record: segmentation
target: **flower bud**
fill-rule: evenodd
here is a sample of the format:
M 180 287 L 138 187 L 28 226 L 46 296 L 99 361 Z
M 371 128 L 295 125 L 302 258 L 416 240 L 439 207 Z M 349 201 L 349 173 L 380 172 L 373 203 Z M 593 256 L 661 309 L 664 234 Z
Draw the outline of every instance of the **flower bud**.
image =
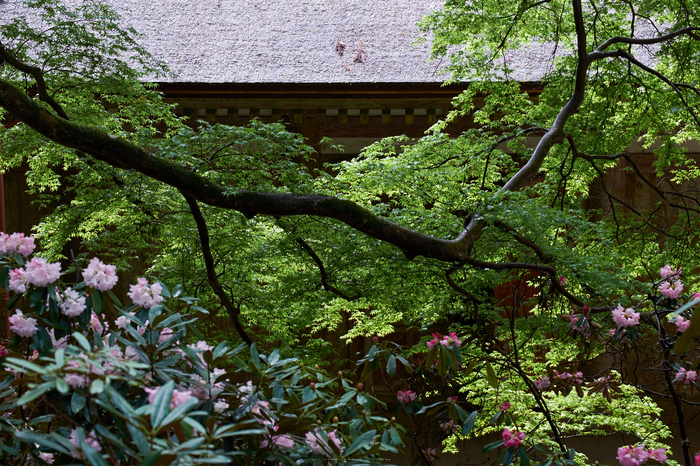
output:
M 321 420 L 317 420 L 317 425 L 320 426 L 322 425 L 322 421 Z
M 317 370 L 321 369 L 319 368 L 321 367 L 317 364 L 313 367 Z
M 367 411 L 363 409 L 361 413 L 362 413 L 362 414 L 364 417 L 367 413 Z
M 312 390 L 315 390 L 316 386 L 314 382 L 311 382 L 309 385 Z
M 359 382 L 361 383 L 357 383 L 357 386 L 356 386 L 358 390 L 363 390 L 364 386 L 363 383 Z
M 396 423 L 396 418 L 394 417 L 393 416 L 390 420 L 390 422 L 394 423 L 395 421 Z
M 338 423 L 339 421 L 339 419 L 336 415 L 333 419 L 334 424 L 335 423 Z
M 343 377 L 343 373 L 342 371 L 338 371 L 338 377 L 342 378 Z

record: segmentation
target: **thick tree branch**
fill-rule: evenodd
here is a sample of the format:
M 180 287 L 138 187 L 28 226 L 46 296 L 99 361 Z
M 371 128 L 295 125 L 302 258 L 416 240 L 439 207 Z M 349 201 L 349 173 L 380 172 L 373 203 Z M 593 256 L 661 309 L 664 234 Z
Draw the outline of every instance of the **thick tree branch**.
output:
M 471 224 L 454 240 L 445 240 L 408 229 L 378 216 L 353 202 L 329 196 L 313 194 L 295 194 L 236 191 L 217 184 L 202 176 L 169 160 L 154 155 L 124 139 L 116 137 L 98 129 L 89 128 L 56 116 L 31 99 L 22 91 L 10 83 L 0 80 L 0 106 L 45 137 L 59 144 L 80 150 L 114 167 L 136 171 L 176 188 L 200 202 L 222 208 L 237 210 L 249 218 L 259 214 L 277 216 L 310 215 L 337 219 L 370 236 L 398 246 L 410 259 L 418 255 L 453 262 L 461 259 L 481 233 L 481 225 Z
M 61 118 L 68 119 L 69 118 L 63 109 L 48 93 L 42 70 L 37 67 L 31 66 L 21 62 L 0 43 L 0 58 L 10 65 L 18 70 L 31 75 L 36 81 L 40 99 L 48 104 Z
M 205 220 L 199 207 L 196 200 L 181 191 L 190 208 L 192 214 L 195 220 L 199 236 L 209 284 L 225 308 L 236 330 L 245 343 L 250 346 L 254 343 L 245 331 L 239 320 L 240 310 L 240 306 L 234 306 L 229 297 L 219 282 L 216 274 L 214 262 L 211 252 L 208 230 Z
M 604 51 L 612 45 L 620 43 L 632 45 L 648 45 L 666 42 L 676 37 L 683 35 L 687 35 L 697 40 L 700 40 L 700 36 L 694 32 L 700 32 L 700 27 L 687 27 L 672 32 L 668 34 L 654 38 L 633 38 L 616 36 L 612 37 L 596 48 L 588 57 L 592 60 L 598 59 L 598 54 Z

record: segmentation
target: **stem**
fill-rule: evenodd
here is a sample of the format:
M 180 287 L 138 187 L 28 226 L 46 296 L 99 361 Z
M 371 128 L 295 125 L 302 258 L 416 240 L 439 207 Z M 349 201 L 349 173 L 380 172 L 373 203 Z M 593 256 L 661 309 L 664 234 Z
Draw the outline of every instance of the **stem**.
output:
M 195 221 L 200 239 L 201 247 L 206 268 L 208 281 L 211 287 L 220 300 L 222 304 L 227 311 L 234 326 L 239 335 L 248 346 L 252 346 L 253 342 L 246 332 L 239 320 L 240 310 L 240 305 L 235 307 L 219 282 L 215 269 L 214 261 L 212 256 L 207 225 L 196 200 L 191 197 L 184 192 L 180 191 L 189 205 L 190 209 Z

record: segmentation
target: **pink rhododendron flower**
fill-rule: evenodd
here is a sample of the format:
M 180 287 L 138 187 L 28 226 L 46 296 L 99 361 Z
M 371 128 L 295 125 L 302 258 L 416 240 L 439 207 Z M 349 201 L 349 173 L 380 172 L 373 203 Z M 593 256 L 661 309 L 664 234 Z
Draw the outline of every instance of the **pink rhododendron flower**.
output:
M 192 395 L 191 390 L 186 390 L 174 389 L 171 396 L 170 408 L 172 409 L 178 406 L 194 396 Z M 144 390 L 148 393 L 148 402 L 152 404 L 154 400 L 157 393 L 161 387 L 156 387 L 152 389 L 144 386 Z
M 130 290 L 127 294 L 128 297 L 132 299 L 133 303 L 138 305 L 146 309 L 149 309 L 155 305 L 163 301 L 164 299 L 160 294 L 162 290 L 162 286 L 158 283 L 155 283 L 149 287 L 147 279 L 143 277 L 137 278 L 137 285 L 130 285 Z
M 53 464 L 54 462 L 54 454 L 52 453 L 38 452 L 38 457 L 48 464 Z
M 96 451 L 101 451 L 102 447 L 97 439 L 94 431 L 91 431 L 85 438 L 84 444 L 86 444 Z M 82 448 L 78 445 L 77 434 L 77 430 L 72 430 L 69 441 L 77 448 Z M 71 451 L 70 455 L 77 459 L 85 459 L 84 455 L 80 454 L 77 455 Z
M 559 282 L 560 286 L 564 286 L 566 283 L 566 278 L 563 276 L 562 275 L 559 279 Z
M 34 245 L 35 238 L 32 236 L 25 237 L 24 233 L 14 233 L 10 235 L 0 232 L 0 255 L 6 254 L 9 255 L 13 255 L 16 251 L 23 256 L 26 257 L 32 253 L 35 248 L 35 243 Z
M 687 329 L 690 325 L 690 320 L 680 315 L 677 315 L 675 319 L 675 323 L 677 327 L 679 332 L 683 332 L 687 330 Z
M 116 266 L 112 265 L 106 265 L 96 257 L 93 257 L 88 266 L 82 273 L 86 286 L 101 291 L 105 291 L 109 290 L 116 285 L 118 278 L 116 274 Z
M 78 292 L 69 287 L 61 294 L 59 294 L 59 306 L 63 314 L 69 317 L 75 317 L 83 313 L 86 308 L 86 298 Z
M 283 448 L 289 449 L 294 448 L 295 444 L 293 438 L 289 435 L 286 434 L 284 435 L 273 436 L 271 440 L 273 445 Z M 266 449 L 269 447 L 269 443 L 267 440 L 263 440 L 260 445 L 261 449 Z
M 104 328 L 97 314 L 93 311 L 92 314 L 89 324 L 90 327 L 96 332 L 100 334 L 102 334 L 105 329 L 106 325 L 107 326 L 106 322 Z M 103 313 L 102 315 L 102 319 L 104 322 L 105 317 Z
M 23 338 L 28 338 L 33 336 L 37 332 L 38 328 L 36 324 L 36 319 L 29 317 L 25 318 L 20 310 L 17 309 L 15 314 L 8 318 L 11 325 L 10 330 L 18 335 Z
M 695 300 L 700 300 L 700 292 L 696 292 L 695 294 L 694 292 L 692 299 Z
M 309 446 L 314 454 L 321 455 L 328 458 L 333 452 L 329 444 L 319 432 L 319 428 L 315 428 L 313 433 L 308 431 L 305 435 L 307 445 Z M 343 440 L 337 436 L 337 429 L 327 434 L 328 439 L 339 449 L 342 441 Z
M 9 271 L 9 282 L 8 286 L 11 291 L 22 294 L 26 293 L 27 289 L 26 287 L 27 283 L 24 268 L 20 268 Z
M 621 448 L 618 448 L 617 457 L 618 460 L 622 466 L 641 466 L 647 461 L 648 457 L 648 452 L 643 445 L 635 447 L 629 446 Z
M 569 317 L 569 326 L 575 331 L 582 333 L 588 333 L 589 328 L 588 325 L 588 318 L 584 315 L 572 314 Z
M 619 327 L 629 327 L 634 326 L 639 324 L 640 314 L 631 308 L 623 308 L 618 302 L 618 306 L 612 310 L 613 319 Z
M 397 397 L 398 401 L 402 404 L 407 404 L 415 400 L 416 396 L 416 394 L 410 390 L 405 390 L 407 391 L 398 391 L 397 393 Z
M 670 265 L 666 264 L 665 266 L 661 268 L 659 272 L 660 276 L 664 279 L 670 279 L 677 278 L 681 275 L 682 269 L 673 269 Z
M 439 343 L 448 348 L 454 345 L 459 348 L 461 345 L 461 340 L 459 340 L 455 332 L 451 332 L 447 335 L 443 336 L 443 340 Z
M 675 381 L 682 383 L 685 385 L 689 385 L 696 380 L 697 376 L 697 371 L 687 371 L 682 366 L 675 375 Z
M 677 280 L 672 283 L 665 281 L 658 285 L 658 289 L 661 294 L 665 297 L 669 299 L 677 299 L 681 294 L 683 290 L 684 286 L 681 281 Z
M 700 450 L 694 457 L 695 466 L 700 466 Z
M 507 411 L 511 406 L 511 403 L 507 401 L 500 405 L 498 409 L 503 412 Z
M 441 335 L 438 333 L 433 333 L 432 335 L 434 338 L 428 342 L 427 343 L 427 347 L 428 345 L 429 349 L 433 349 L 435 345 L 439 343 L 441 338 Z
M 535 385 L 538 390 L 543 390 L 547 388 L 551 385 L 550 380 L 548 376 L 543 375 L 534 382 Z
M 216 401 L 214 404 L 214 411 L 221 414 L 225 412 L 230 407 L 229 404 L 224 401 Z
M 61 267 L 60 263 L 49 263 L 43 258 L 34 257 L 25 265 L 25 276 L 27 283 L 31 284 L 38 287 L 43 287 L 56 281 L 61 276 Z
M 516 448 L 521 445 L 525 438 L 525 434 L 521 432 L 516 431 L 512 432 L 507 428 L 505 428 L 502 435 L 504 442 L 504 446 L 507 448 Z
M 667 457 L 665 453 L 666 449 L 664 448 L 660 448 L 662 449 L 658 449 L 654 450 L 650 449 L 647 450 L 649 459 L 651 459 L 655 460 L 660 463 L 664 464 L 667 460 Z
M 453 419 L 449 419 L 449 420 L 439 423 L 440 427 L 444 432 L 449 433 L 456 433 L 458 429 L 458 425 L 455 423 Z

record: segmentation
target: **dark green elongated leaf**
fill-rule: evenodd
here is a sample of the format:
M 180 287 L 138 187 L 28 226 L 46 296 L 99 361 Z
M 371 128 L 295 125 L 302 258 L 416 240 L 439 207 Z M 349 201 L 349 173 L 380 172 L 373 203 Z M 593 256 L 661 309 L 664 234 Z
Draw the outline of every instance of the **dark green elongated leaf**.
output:
M 250 347 L 251 361 L 255 367 L 259 372 L 260 369 L 260 359 L 258 350 L 255 344 L 254 342 Z
M 498 388 L 499 384 L 499 380 L 496 375 L 494 370 L 489 361 L 486 361 L 485 366 L 487 375 L 487 379 L 490 385 L 494 388 Z
M 83 443 L 81 446 L 83 453 L 86 457 L 92 466 L 109 466 L 109 464 L 104 460 L 100 454 L 86 443 Z
M 519 445 L 518 450 L 518 451 L 520 459 L 520 465 L 523 466 L 529 466 L 530 462 L 529 457 L 527 453 L 523 447 Z
M 390 430 L 391 436 L 392 444 L 398 446 L 403 446 L 403 441 L 399 433 L 396 428 L 393 425 Z
M 107 290 L 107 294 L 112 301 L 112 302 L 118 309 L 122 308 L 122 305 L 120 301 L 117 297 L 111 290 Z
M 444 401 L 440 401 L 429 405 L 424 406 L 415 414 L 422 414 L 426 412 L 429 409 L 434 407 L 445 403 Z
M 11 298 L 6 307 L 7 310 L 10 310 L 14 305 L 23 295 L 18 293 L 15 293 Z
M 461 422 L 464 422 L 468 415 L 467 414 L 458 404 L 454 403 L 452 403 L 458 414 L 458 416 Z
M 155 395 L 152 405 L 153 407 L 151 415 L 151 426 L 155 428 L 159 427 L 162 421 L 170 411 L 170 404 L 174 387 L 174 383 L 172 380 L 161 386 Z
M 162 426 L 167 426 L 174 422 L 185 415 L 185 414 L 199 403 L 199 399 L 193 397 L 188 399 L 184 402 L 176 407 L 164 418 L 162 422 Z
M 499 409 L 491 418 L 489 421 L 489 424 L 492 425 L 496 424 L 502 413 L 501 409 L 500 411 Z
M 78 392 L 74 391 L 71 397 L 71 401 L 70 405 L 71 411 L 75 414 L 79 413 L 82 410 L 86 403 L 86 398 Z
M 504 440 L 498 440 L 498 441 L 485 445 L 482 449 L 482 453 L 488 453 L 493 450 L 497 448 L 498 448 L 504 444 Z
M 121 451 L 126 453 L 131 456 L 135 456 L 135 452 L 124 444 L 122 440 L 116 435 L 110 431 L 104 426 L 100 424 L 96 424 L 95 429 L 99 435 L 101 437 L 108 440 L 114 446 L 118 447 Z
M 393 354 L 388 357 L 387 361 L 386 370 L 388 375 L 392 377 L 395 375 L 396 371 L 396 359 L 394 355 Z
M 15 366 L 19 366 L 17 369 L 22 372 L 24 372 L 21 368 L 25 368 L 32 372 L 39 373 L 43 373 L 44 369 L 40 366 L 30 361 L 23 359 L 11 357 L 7 357 L 4 361 L 5 362 Z
M 79 332 L 74 332 L 72 335 L 73 337 L 76 341 L 84 350 L 89 352 L 92 349 L 90 344 L 86 337 L 81 333 Z
M 470 414 L 464 422 L 463 426 L 462 427 L 462 435 L 466 435 L 468 434 L 473 430 L 477 416 L 478 412 L 475 410 Z
M 153 466 L 156 462 L 160 456 L 162 452 L 161 450 L 154 450 L 147 453 L 142 461 L 139 465 L 140 466 Z
M 509 447 L 505 452 L 503 460 L 503 465 L 508 466 L 511 464 L 513 457 L 513 450 Z
M 308 386 L 303 390 L 302 395 L 302 403 L 307 403 L 311 401 L 316 397 L 314 392 L 312 388 Z
M 43 383 L 34 389 L 28 391 L 20 398 L 16 401 L 16 405 L 19 406 L 26 404 L 42 395 L 55 386 L 53 381 Z
M 376 433 L 376 430 L 373 430 L 366 432 L 356 439 L 348 448 L 344 453 L 345 457 L 350 455 L 361 448 L 370 444 L 371 444 L 374 437 Z
M 102 393 L 104 389 L 104 381 L 101 379 L 96 379 L 92 381 L 92 382 L 89 389 L 90 394 L 94 395 Z
M 94 290 L 92 296 L 92 303 L 93 309 L 98 316 L 101 314 L 104 308 L 104 298 L 102 292 L 99 290 Z
M 15 432 L 15 436 L 20 439 L 28 443 L 35 443 L 42 447 L 49 448 L 57 452 L 66 454 L 70 451 L 59 443 L 54 440 L 49 436 L 35 433 L 30 431 L 24 430 L 19 430 Z
M 65 394 L 69 392 L 70 388 L 70 387 L 65 380 L 61 378 L 57 378 L 55 381 L 56 388 L 61 394 Z

